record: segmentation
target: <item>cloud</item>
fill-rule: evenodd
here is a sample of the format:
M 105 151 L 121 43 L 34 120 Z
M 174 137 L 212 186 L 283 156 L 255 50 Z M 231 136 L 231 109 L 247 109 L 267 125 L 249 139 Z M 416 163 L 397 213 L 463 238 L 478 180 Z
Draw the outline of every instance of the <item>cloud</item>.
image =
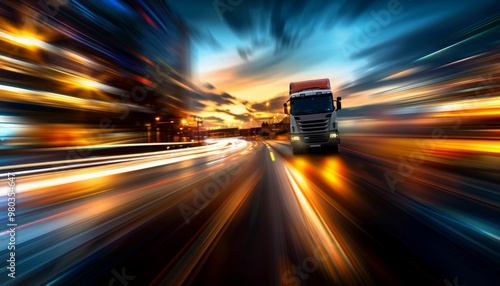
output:
M 283 52 L 300 47 L 304 40 L 310 37 L 313 33 L 319 29 L 328 29 L 333 27 L 339 20 L 351 21 L 369 11 L 377 1 L 352 0 L 343 2 L 331 1 L 275 0 L 263 0 L 259 1 L 244 1 L 239 5 L 235 6 L 231 11 L 227 11 L 223 14 L 224 20 L 232 31 L 241 36 L 256 39 L 263 39 L 263 34 L 269 37 L 263 42 L 267 45 L 272 44 L 276 53 Z M 238 50 L 241 56 L 246 56 L 255 49 L 263 46 L 261 45 L 256 45 L 254 40 L 251 46 Z
M 358 17 L 373 7 L 376 1 L 352 0 L 342 2 L 322 0 L 316 1 L 290 0 L 245 0 L 232 3 L 223 1 L 224 5 L 216 5 L 218 1 L 169 1 L 170 5 L 190 22 L 193 36 L 201 39 L 215 47 L 222 47 L 223 40 L 214 38 L 212 34 L 200 27 L 212 27 L 225 25 L 241 38 L 251 38 L 250 46 L 237 48 L 237 52 L 245 60 L 258 49 L 263 47 L 273 46 L 276 53 L 285 52 L 290 49 L 300 47 L 303 41 L 308 38 L 320 27 L 327 29 L 333 27 L 341 18 L 348 21 Z
M 223 49 L 223 46 L 220 41 L 215 38 L 211 32 L 206 29 L 203 29 L 192 25 L 188 25 L 189 33 L 192 38 L 198 42 L 206 44 L 214 50 L 219 50 Z
M 283 105 L 289 98 L 288 94 L 282 94 L 275 97 L 270 99 L 270 100 L 253 103 L 250 108 L 251 108 L 252 112 L 269 112 L 267 111 L 274 113 L 279 112 L 277 113 L 282 113 L 283 107 Z M 269 103 L 269 108 L 267 107 L 267 103 Z
M 270 48 L 277 54 L 281 53 L 290 55 L 290 50 L 296 50 L 300 48 L 309 49 L 303 46 L 305 40 L 309 39 L 314 35 L 340 27 L 352 34 L 356 33 L 355 28 L 364 29 L 367 25 L 375 20 L 373 15 L 382 11 L 387 11 L 390 4 L 395 5 L 403 10 L 391 15 L 390 26 L 405 25 L 400 31 L 400 36 L 386 41 L 382 40 L 393 34 L 394 30 L 384 27 L 376 38 L 378 44 L 359 47 L 358 52 L 352 55 L 353 59 L 366 58 L 372 60 L 377 58 L 377 62 L 370 62 L 383 69 L 382 64 L 397 59 L 402 62 L 413 60 L 417 52 L 421 52 L 443 41 L 442 35 L 449 35 L 463 28 L 494 14 L 497 1 L 491 0 L 482 1 L 480 5 L 471 5 L 465 2 L 447 1 L 437 2 L 428 0 L 414 1 L 405 1 L 385 0 L 381 1 L 351 0 L 336 1 L 324 0 L 313 1 L 293 0 L 264 0 L 222 1 L 224 9 L 215 5 L 216 1 L 172 1 L 168 3 L 185 18 L 191 25 L 194 37 L 199 37 L 209 42 L 215 42 L 214 46 L 230 45 L 222 39 L 216 39 L 208 29 L 226 26 L 248 44 L 238 44 L 234 51 L 243 59 L 252 63 L 251 58 L 257 54 L 257 50 Z M 278 67 L 284 56 L 275 60 L 261 58 L 256 66 L 260 72 L 271 66 Z M 250 67 L 242 71 L 257 72 Z M 438 23 L 431 18 L 441 19 Z
M 362 60 L 367 61 L 364 70 L 357 73 L 358 78 L 353 82 L 343 85 L 341 89 L 353 92 L 379 87 L 385 84 L 381 79 L 400 71 L 417 67 L 421 68 L 425 67 L 428 78 L 436 77 L 442 71 L 435 68 L 445 64 L 459 60 L 471 55 L 477 54 L 492 49 L 496 38 L 494 21 L 488 21 L 494 2 L 489 5 L 470 7 L 464 10 L 460 3 L 456 3 L 449 9 L 437 15 L 433 14 L 419 25 L 409 26 L 414 21 L 420 17 L 416 14 L 422 11 L 431 9 L 432 5 L 428 3 L 413 3 L 414 7 L 406 6 L 402 13 L 406 13 L 405 18 L 393 25 L 401 25 L 401 34 L 396 37 L 389 38 L 376 44 L 364 47 L 351 55 L 351 60 Z M 402 84 L 401 79 L 392 81 L 394 85 Z
M 342 40 L 351 41 L 359 31 L 364 32 L 369 23 L 374 21 L 374 14 L 387 9 L 392 0 L 370 1 L 356 0 L 350 1 L 255 0 L 234 1 L 230 3 L 241 3 L 224 12 L 222 21 L 213 5 L 213 1 L 170 1 L 191 25 L 210 32 L 215 41 L 231 48 L 224 51 L 245 60 L 228 67 L 203 74 L 204 78 L 231 94 L 225 95 L 209 88 L 210 92 L 196 95 L 194 100 L 205 100 L 215 105 L 243 104 L 248 112 L 267 112 L 266 100 L 259 100 L 287 89 L 287 83 L 311 75 L 323 74 L 327 77 L 341 76 L 342 80 L 351 82 L 336 87 L 343 95 L 383 87 L 390 83 L 397 86 L 415 75 L 385 80 L 389 75 L 415 68 L 430 78 L 443 72 L 436 67 L 492 49 L 497 40 L 498 27 L 492 27 L 495 17 L 497 1 L 485 0 L 475 5 L 458 1 L 398 1 L 403 8 L 400 13 L 392 14 L 390 22 L 364 44 L 356 47 L 352 54 L 342 56 Z M 287 96 L 269 99 L 269 111 L 280 112 Z M 238 36 L 238 40 L 219 32 L 228 28 Z M 240 102 L 232 95 L 245 100 Z
M 247 61 L 260 49 L 272 46 L 270 38 L 265 38 L 261 35 L 258 37 L 252 37 L 250 44 L 247 46 L 241 46 L 236 48 L 238 54 L 243 60 Z
M 282 54 L 274 56 L 268 53 L 264 55 L 257 57 L 247 62 L 223 69 L 211 72 L 204 75 L 207 78 L 217 83 L 217 85 L 225 90 L 237 91 L 238 90 L 245 90 L 267 84 L 276 82 L 276 79 L 280 77 L 284 77 L 291 74 L 289 73 L 290 66 L 293 62 L 292 58 L 287 60 L 290 55 Z
M 245 48 L 239 47 L 238 46 L 237 51 L 239 55 L 243 60 L 247 61 L 249 56 L 250 56 L 254 53 L 253 49 L 249 48 Z
M 225 92 L 224 91 L 221 95 L 222 98 L 231 100 L 235 100 L 237 99 L 233 96 Z
M 210 90 L 214 90 L 215 88 L 212 84 L 208 83 L 204 83 L 203 86 Z
M 240 114 L 233 113 L 228 110 L 220 109 L 215 109 L 215 112 L 223 113 L 227 114 L 231 116 L 237 121 L 244 121 L 244 122 L 248 121 L 252 118 L 252 114 L 248 113 Z
M 237 102 L 236 98 L 226 93 L 219 94 L 211 92 L 195 91 L 194 91 L 189 94 L 191 100 L 196 101 L 201 101 L 201 100 L 210 102 L 214 104 L 215 105 L 222 105 L 226 104 L 231 105 L 237 103 Z
M 210 122 L 216 124 L 222 124 L 224 123 L 224 119 L 221 118 L 216 116 L 206 116 L 208 117 L 203 117 L 203 121 L 206 122 Z
M 207 105 L 206 105 L 201 102 L 197 100 L 189 100 L 188 104 L 188 108 L 190 111 L 197 112 L 201 112 L 206 109 Z

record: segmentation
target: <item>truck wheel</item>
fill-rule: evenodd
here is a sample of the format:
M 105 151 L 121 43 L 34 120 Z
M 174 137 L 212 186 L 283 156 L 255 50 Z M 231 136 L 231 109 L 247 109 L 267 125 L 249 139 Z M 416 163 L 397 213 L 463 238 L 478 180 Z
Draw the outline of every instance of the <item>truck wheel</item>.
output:
M 298 155 L 303 153 L 302 150 L 300 150 L 296 148 L 293 148 L 292 146 L 292 151 L 294 155 Z

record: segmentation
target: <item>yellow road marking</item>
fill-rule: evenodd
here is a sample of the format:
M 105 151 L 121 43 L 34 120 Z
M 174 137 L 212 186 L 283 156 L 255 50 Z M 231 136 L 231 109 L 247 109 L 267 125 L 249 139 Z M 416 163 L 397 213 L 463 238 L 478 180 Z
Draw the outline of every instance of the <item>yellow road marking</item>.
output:
M 270 156 L 272 161 L 275 161 L 275 158 L 273 152 L 270 152 Z

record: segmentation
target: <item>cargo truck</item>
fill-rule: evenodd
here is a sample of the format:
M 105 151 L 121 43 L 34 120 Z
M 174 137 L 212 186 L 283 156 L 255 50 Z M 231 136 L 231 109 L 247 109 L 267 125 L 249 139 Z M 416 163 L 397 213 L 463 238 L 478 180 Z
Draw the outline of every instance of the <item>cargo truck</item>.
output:
M 299 154 L 313 148 L 320 148 L 337 153 L 340 141 L 337 118 L 337 111 L 341 109 L 341 97 L 337 97 L 334 102 L 330 84 L 329 78 L 327 78 L 290 83 L 289 96 L 289 100 L 284 105 L 284 113 L 289 114 L 290 122 L 290 137 L 293 154 Z

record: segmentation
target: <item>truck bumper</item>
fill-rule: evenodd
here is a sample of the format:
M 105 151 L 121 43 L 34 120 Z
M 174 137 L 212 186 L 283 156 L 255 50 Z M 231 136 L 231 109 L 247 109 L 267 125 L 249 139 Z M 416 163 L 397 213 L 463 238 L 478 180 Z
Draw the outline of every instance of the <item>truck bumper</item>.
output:
M 291 144 L 293 149 L 300 150 L 305 150 L 311 148 L 333 148 L 337 147 L 340 143 L 340 138 L 337 132 L 337 137 L 333 138 L 329 137 L 330 133 L 324 135 L 325 140 L 320 140 L 316 139 L 323 134 L 291 134 Z

